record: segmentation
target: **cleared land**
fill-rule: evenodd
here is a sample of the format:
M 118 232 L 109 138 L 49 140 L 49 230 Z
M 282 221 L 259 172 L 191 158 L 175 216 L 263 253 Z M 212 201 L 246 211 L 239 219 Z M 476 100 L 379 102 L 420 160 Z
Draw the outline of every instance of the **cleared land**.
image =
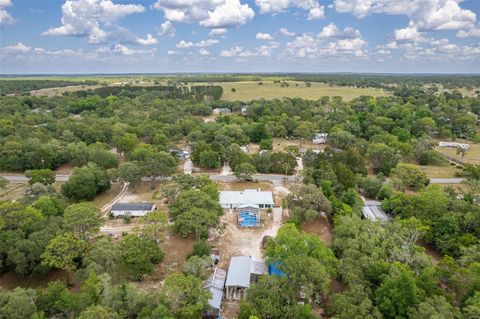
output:
M 424 166 L 420 165 L 416 165 L 430 178 L 454 178 L 459 177 L 455 174 L 461 172 L 461 170 L 457 168 L 453 165 L 446 164 L 446 165 L 437 166 L 433 165 Z
M 357 97 L 364 95 L 368 95 L 376 97 L 381 96 L 387 96 L 391 94 L 383 90 L 372 88 L 361 88 L 337 86 L 331 86 L 321 83 L 312 82 L 309 88 L 304 82 L 296 81 L 286 81 L 290 87 L 281 87 L 281 83 L 275 83 L 272 81 L 262 81 L 263 85 L 259 85 L 257 81 L 243 81 L 241 82 L 216 82 L 212 84 L 222 86 L 224 91 L 221 99 L 233 101 L 238 100 L 244 102 L 262 98 L 267 99 L 280 99 L 284 97 L 294 98 L 295 97 L 315 100 L 325 96 L 341 96 L 345 101 L 349 101 Z M 236 90 L 232 93 L 232 88 Z
M 436 150 L 442 153 L 450 156 L 464 162 L 469 163 L 476 164 L 480 163 L 480 144 L 477 144 L 469 141 L 467 142 L 470 146 L 470 147 L 467 151 L 464 157 L 462 159 L 461 155 L 457 154 L 457 150 L 454 148 L 441 147 L 437 147 Z M 464 143 L 464 141 L 462 141 L 457 141 L 460 143 Z

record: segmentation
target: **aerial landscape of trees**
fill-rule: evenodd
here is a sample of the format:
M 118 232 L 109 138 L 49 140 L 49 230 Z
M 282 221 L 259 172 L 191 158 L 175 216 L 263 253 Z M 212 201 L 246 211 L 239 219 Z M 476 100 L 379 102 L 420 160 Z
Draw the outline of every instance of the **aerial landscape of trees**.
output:
M 264 240 L 263 251 L 267 264 L 276 266 L 281 275 L 263 275 L 247 289 L 246 298 L 238 304 L 238 317 L 243 319 L 310 318 L 409 318 L 480 318 L 480 167 L 478 163 L 450 163 L 434 147 L 442 139 L 480 143 L 477 123 L 480 112 L 480 96 L 461 94 L 456 88 L 480 86 L 478 77 L 377 76 L 289 74 L 296 80 L 350 86 L 364 86 L 388 89 L 392 94 L 382 97 L 360 96 L 348 102 L 339 97 L 327 97 L 317 100 L 290 98 L 267 100 L 259 98 L 246 104 L 221 100 L 223 87 L 208 84 L 203 75 L 180 76 L 170 85 L 106 87 L 51 96 L 0 96 L 0 172 L 24 174 L 28 179 L 25 194 L 14 201 L 2 196 L 10 190 L 7 179 L 0 180 L 0 273 L 26 278 L 60 272 L 61 278 L 42 286 L 0 289 L 0 318 L 201 318 L 211 294 L 203 288 L 211 267 L 209 230 L 225 231 L 221 222 L 224 211 L 219 203 L 219 184 L 207 176 L 179 174 L 180 151 L 190 150 L 192 164 L 203 173 L 218 172 L 226 162 L 241 182 L 255 183 L 255 174 L 294 175 L 299 158 L 304 165 L 295 182 L 279 181 L 289 188 L 281 207 L 287 212 L 277 234 Z M 150 213 L 118 239 L 98 232 L 106 217 L 92 201 L 119 182 L 128 184 L 130 190 L 141 188 L 152 190 L 152 198 L 166 201 L 163 209 Z M 138 288 L 143 279 L 157 270 L 166 257 L 162 243 L 173 236 L 192 239 L 193 252 L 176 271 L 163 271 L 155 289 Z M 433 184 L 426 168 L 454 169 L 463 182 L 456 188 Z M 393 219 L 387 223 L 362 219 L 363 198 L 380 201 L 382 209 Z M 2 92 L 24 92 L 53 84 L 10 80 L 1 81 Z M 303 230 L 323 218 L 333 225 L 332 243 L 324 243 L 317 234 Z M 310 142 L 315 133 L 328 133 L 328 143 L 314 152 Z M 214 108 L 228 108 L 233 113 L 208 120 Z M 215 81 L 235 81 L 246 76 L 211 75 Z M 59 167 L 70 168 L 68 181 L 57 181 Z M 280 149 L 278 140 L 299 142 Z M 426 85 L 450 87 L 450 91 L 433 90 Z M 186 81 L 199 84 L 193 90 L 182 84 Z M 242 114 L 241 107 L 248 107 L 248 113 Z

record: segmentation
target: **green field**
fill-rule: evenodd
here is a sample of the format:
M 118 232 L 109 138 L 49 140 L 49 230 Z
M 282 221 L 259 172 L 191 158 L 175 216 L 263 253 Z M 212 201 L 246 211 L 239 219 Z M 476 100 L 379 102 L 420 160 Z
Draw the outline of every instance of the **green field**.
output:
M 241 101 L 249 101 L 262 98 L 267 99 L 280 99 L 284 97 L 292 98 L 296 97 L 315 100 L 325 96 L 341 96 L 345 101 L 349 101 L 357 97 L 364 95 L 368 95 L 376 97 L 381 96 L 387 96 L 390 94 L 382 89 L 368 88 L 361 88 L 338 86 L 330 86 L 326 84 L 312 82 L 309 88 L 304 82 L 296 81 L 287 81 L 290 87 L 281 87 L 281 83 L 275 83 L 272 81 L 262 81 L 263 85 L 259 85 L 258 82 L 246 81 L 240 82 L 214 82 L 213 85 L 221 85 L 224 90 L 222 99 L 232 101 L 238 100 Z M 235 88 L 235 93 L 231 90 Z

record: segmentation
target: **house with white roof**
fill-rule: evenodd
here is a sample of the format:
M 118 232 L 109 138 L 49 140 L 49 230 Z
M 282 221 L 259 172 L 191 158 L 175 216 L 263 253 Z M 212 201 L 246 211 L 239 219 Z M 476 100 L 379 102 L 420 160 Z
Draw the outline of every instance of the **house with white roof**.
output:
M 241 300 L 245 295 L 246 289 L 249 288 L 251 283 L 257 281 L 259 277 L 266 272 L 266 266 L 264 261 L 254 259 L 250 256 L 233 256 L 231 259 L 225 284 L 225 298 L 228 300 Z
M 469 144 L 460 143 L 454 142 L 450 142 L 440 141 L 438 145 L 441 147 L 454 148 L 460 148 L 466 150 L 470 149 L 469 148 Z
M 156 210 L 156 205 L 153 203 L 115 203 L 111 209 L 111 215 L 114 217 L 130 216 L 133 217 L 143 217 L 148 213 Z
M 247 189 L 243 191 L 220 191 L 220 203 L 223 208 L 228 209 L 238 209 L 242 205 L 256 205 L 259 209 L 266 208 L 273 208 L 274 204 L 272 192 L 270 191 L 262 191 L 255 189 Z

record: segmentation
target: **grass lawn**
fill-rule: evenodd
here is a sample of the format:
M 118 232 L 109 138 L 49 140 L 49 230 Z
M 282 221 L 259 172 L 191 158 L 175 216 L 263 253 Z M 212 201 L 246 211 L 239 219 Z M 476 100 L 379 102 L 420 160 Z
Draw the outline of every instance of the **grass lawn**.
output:
M 247 101 L 264 98 L 267 99 L 273 99 L 287 97 L 297 97 L 316 100 L 324 96 L 341 96 L 346 102 L 362 95 L 379 96 L 387 96 L 390 94 L 382 89 L 368 88 L 357 88 L 351 87 L 331 86 L 321 83 L 312 82 L 311 87 L 307 87 L 304 82 L 296 81 L 286 81 L 290 86 L 285 88 L 281 88 L 280 83 L 275 83 L 272 81 L 263 81 L 263 85 L 258 85 L 257 81 L 245 81 L 241 82 L 214 82 L 213 85 L 221 85 L 223 88 L 223 95 L 222 99 L 233 101 L 237 100 L 242 101 Z M 237 92 L 232 92 L 233 87 Z
M 456 154 L 457 150 L 453 148 L 441 147 L 436 146 L 436 150 L 440 152 L 448 155 L 468 163 L 476 164 L 480 163 L 480 144 L 478 144 L 468 141 L 470 142 L 466 142 L 470 145 L 470 147 L 463 158 L 462 159 L 461 155 Z M 463 139 L 458 141 L 460 143 L 464 143 Z
M 300 148 L 311 149 L 324 149 L 326 145 L 316 144 L 312 144 L 314 143 L 310 140 L 306 140 L 302 141 L 303 140 L 297 139 L 289 140 L 281 138 L 273 138 L 272 141 L 273 151 L 277 152 L 281 152 L 285 151 L 284 148 L 291 145 L 296 146 L 300 149 Z
M 462 171 L 459 169 L 455 167 L 457 166 L 446 164 L 448 165 L 443 165 L 439 166 L 431 165 L 426 166 L 420 165 L 416 165 L 430 178 L 457 178 L 456 173 Z
M 122 183 L 112 183 L 111 188 L 108 190 L 102 193 L 97 195 L 93 201 L 94 204 L 100 209 L 118 195 L 122 187 Z
M 10 182 L 7 186 L 6 190 L 1 190 L 0 193 L 0 200 L 15 200 L 19 199 L 23 196 L 28 185 L 28 183 L 24 182 Z

